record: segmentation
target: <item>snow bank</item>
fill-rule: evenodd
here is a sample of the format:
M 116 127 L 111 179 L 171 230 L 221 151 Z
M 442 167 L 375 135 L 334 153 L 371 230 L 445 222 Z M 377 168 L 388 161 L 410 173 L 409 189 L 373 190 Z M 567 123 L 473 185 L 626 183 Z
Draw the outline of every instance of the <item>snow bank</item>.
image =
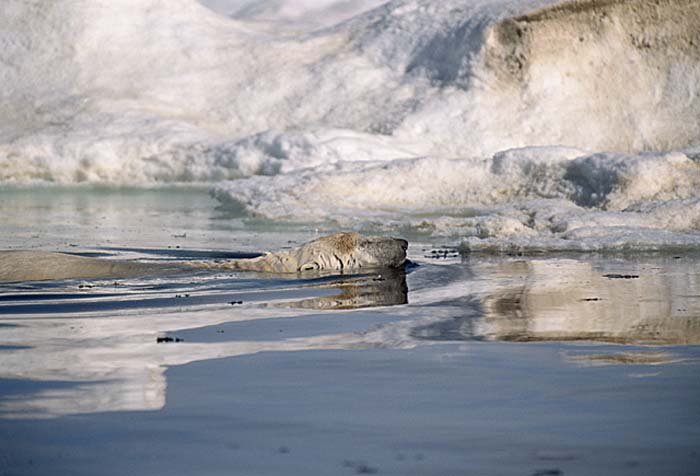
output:
M 624 210 L 634 205 L 651 201 L 700 198 L 700 166 L 682 153 L 650 153 L 639 155 L 600 153 L 590 155 L 575 149 L 556 147 L 507 150 L 487 159 L 460 159 L 422 158 L 373 162 L 342 162 L 295 171 L 271 177 L 258 177 L 219 184 L 213 191 L 220 198 L 238 201 L 252 212 L 275 218 L 305 217 L 309 219 L 338 215 L 338 208 L 348 209 L 348 214 L 361 214 L 363 210 L 409 210 L 420 213 L 444 208 L 470 208 L 514 203 L 543 198 L 564 199 L 580 207 L 593 207 L 604 210 Z
M 638 249 L 660 249 L 664 246 L 700 248 L 700 165 L 681 152 L 632 155 L 606 153 L 591 154 L 571 148 L 545 147 L 507 150 L 487 159 L 457 159 L 421 158 L 369 163 L 341 162 L 327 166 L 304 169 L 271 177 L 260 177 L 221 183 L 213 189 L 214 196 L 224 203 L 234 202 L 252 213 L 275 219 L 294 219 L 334 221 L 346 226 L 360 220 L 388 230 L 398 228 L 465 239 L 471 250 L 536 249 L 597 250 L 627 247 Z
M 700 10 L 696 0 L 473 0 L 366 0 L 309 2 L 305 0 L 230 0 L 232 17 L 221 15 L 192 0 L 5 0 L 0 24 L 0 180 L 6 182 L 54 181 L 135 183 L 236 181 L 222 183 L 213 191 L 220 200 L 271 218 L 363 220 L 394 213 L 402 224 L 410 227 L 419 213 L 432 213 L 429 226 L 450 234 L 456 229 L 485 243 L 512 235 L 572 234 L 572 225 L 555 212 L 550 230 L 532 228 L 530 220 L 519 215 L 529 203 L 553 200 L 595 216 L 587 221 L 613 220 L 623 227 L 663 229 L 651 207 L 683 207 L 697 199 L 700 137 Z M 675 223 L 669 233 L 695 233 L 697 225 Z
M 387 155 L 372 151 L 363 137 L 344 146 L 343 160 L 389 159 L 422 155 L 446 158 L 487 156 L 504 149 L 537 145 L 565 145 L 590 150 L 666 150 L 698 144 L 700 107 L 700 11 L 693 0 L 666 0 L 652 4 L 641 0 L 556 2 L 541 0 L 497 0 L 463 1 L 396 0 L 389 2 L 317 2 L 315 9 L 341 8 L 360 13 L 334 26 L 301 35 L 269 34 L 255 27 L 261 15 L 291 20 L 312 8 L 308 1 L 239 2 L 239 19 L 226 18 L 191 0 L 6 0 L 0 20 L 0 75 L 3 85 L 0 109 L 1 180 L 105 181 L 118 182 L 207 181 L 271 171 L 275 164 L 252 167 L 239 163 L 236 156 L 265 155 L 265 150 L 251 153 L 251 137 L 273 130 L 282 134 L 329 129 L 317 139 L 326 143 L 333 130 L 350 131 L 386 144 Z M 323 163 L 327 149 L 312 143 L 310 163 Z M 248 151 L 238 153 L 230 144 L 238 142 Z M 212 155 L 229 157 L 227 161 L 213 160 Z
M 386 0 L 242 0 L 200 0 L 202 4 L 221 14 L 226 15 L 238 20 L 243 20 L 257 29 L 274 34 L 292 34 L 312 31 L 317 29 L 334 25 L 387 2 Z

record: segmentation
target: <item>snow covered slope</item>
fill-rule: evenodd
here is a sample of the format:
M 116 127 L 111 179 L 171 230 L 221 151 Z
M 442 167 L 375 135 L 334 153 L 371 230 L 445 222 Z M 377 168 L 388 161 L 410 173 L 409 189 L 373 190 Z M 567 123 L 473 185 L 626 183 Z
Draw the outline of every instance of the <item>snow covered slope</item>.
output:
M 389 0 L 201 0 L 201 3 L 217 12 L 239 20 L 243 20 L 264 31 L 271 33 L 280 33 L 287 34 L 305 32 L 337 24 L 354 16 L 383 4 Z
M 244 23 L 219 16 L 192 0 L 7 0 L 0 15 L 2 100 L 0 125 L 3 180 L 42 178 L 66 182 L 86 180 L 137 181 L 211 180 L 269 169 L 270 156 L 261 144 L 259 167 L 239 167 L 235 152 L 241 139 L 250 149 L 251 135 L 268 131 L 349 129 L 360 144 L 368 134 L 396 148 L 386 150 L 386 159 L 424 154 L 447 157 L 486 156 L 502 149 L 533 145 L 568 145 L 590 150 L 610 149 L 626 151 L 676 148 L 696 143 L 700 134 L 699 10 L 697 1 L 585 1 L 533 11 L 541 2 L 396 0 L 328 30 L 291 39 L 264 35 Z M 347 155 L 345 159 L 363 158 L 363 152 Z
M 611 213 L 698 200 L 698 152 L 700 144 L 700 0 L 404 0 L 380 1 L 234 0 L 233 18 L 218 14 L 194 0 L 4 0 L 0 22 L 0 181 L 26 181 L 147 183 L 234 180 L 216 186 L 216 197 L 269 217 L 355 218 L 379 210 L 403 213 L 521 206 L 525 201 L 561 199 L 572 206 Z M 489 226 L 485 221 L 474 234 L 503 237 L 510 225 Z M 528 228 L 531 218 L 512 223 L 510 214 L 502 223 Z M 429 225 L 443 230 L 446 217 Z M 697 225 L 685 225 L 675 230 L 695 230 Z M 651 217 L 642 222 L 654 229 Z

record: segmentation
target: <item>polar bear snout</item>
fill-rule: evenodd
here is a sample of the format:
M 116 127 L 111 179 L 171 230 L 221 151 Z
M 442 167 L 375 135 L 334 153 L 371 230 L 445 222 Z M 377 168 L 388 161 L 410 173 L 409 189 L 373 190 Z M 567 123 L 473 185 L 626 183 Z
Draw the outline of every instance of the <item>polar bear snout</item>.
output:
M 365 266 L 390 267 L 398 267 L 404 264 L 406 257 L 406 252 L 408 247 L 408 243 L 405 239 L 386 237 L 367 237 L 358 242 L 358 248 Z

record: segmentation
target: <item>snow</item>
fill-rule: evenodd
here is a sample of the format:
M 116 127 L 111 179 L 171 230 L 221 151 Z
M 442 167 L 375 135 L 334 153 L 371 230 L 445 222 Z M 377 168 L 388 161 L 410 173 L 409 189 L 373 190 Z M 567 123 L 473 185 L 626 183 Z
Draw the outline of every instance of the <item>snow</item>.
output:
M 637 2 L 530 0 L 321 0 L 202 0 L 5 0 L 0 18 L 0 177 L 1 183 L 92 182 L 149 186 L 162 183 L 195 182 L 216 183 L 212 193 L 221 201 L 271 219 L 333 220 L 351 228 L 371 224 L 424 229 L 462 239 L 472 248 L 510 246 L 511 240 L 534 240 L 532 246 L 593 248 L 687 246 L 698 242 L 700 103 L 700 13 L 692 0 Z M 537 221 L 546 214 L 549 224 Z
M 276 219 L 303 219 L 309 221 L 335 221 L 345 227 L 360 219 L 386 230 L 401 228 L 464 239 L 469 249 L 484 251 L 508 249 L 566 250 L 663 249 L 665 244 L 672 248 L 700 248 L 700 166 L 681 152 L 636 154 L 590 153 L 563 147 L 533 147 L 499 152 L 489 159 L 445 159 L 428 157 L 371 163 L 343 162 L 276 175 L 220 183 L 213 190 L 214 196 L 224 203 L 234 202 L 255 214 Z
M 334 25 L 361 13 L 384 4 L 387 0 L 201 0 L 202 4 L 219 13 L 238 20 L 244 20 L 258 30 L 270 33 L 283 33 L 287 34 L 307 32 Z

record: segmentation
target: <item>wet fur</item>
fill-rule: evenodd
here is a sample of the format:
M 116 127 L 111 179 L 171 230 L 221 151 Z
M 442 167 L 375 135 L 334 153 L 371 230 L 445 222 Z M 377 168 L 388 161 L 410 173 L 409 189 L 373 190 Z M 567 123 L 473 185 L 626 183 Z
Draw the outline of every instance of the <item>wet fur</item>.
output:
M 228 260 L 221 262 L 198 262 L 193 265 L 199 267 L 229 269 L 237 269 L 277 273 L 289 273 L 307 271 L 342 271 L 376 267 L 397 267 L 402 265 L 405 261 L 407 242 L 400 239 L 385 237 L 366 237 L 356 233 L 339 233 L 317 239 L 292 250 L 273 253 L 267 253 L 257 258 L 240 260 Z
M 67 254 L 38 251 L 10 251 L 0 252 L 0 282 L 11 282 L 62 279 L 98 279 L 135 277 L 183 272 L 194 269 L 235 269 L 274 273 L 292 273 L 306 271 L 346 271 L 364 268 L 399 267 L 405 262 L 406 240 L 384 237 L 367 237 L 354 233 L 340 233 L 323 237 L 291 250 L 265 254 L 257 258 L 216 261 L 197 261 L 168 265 L 90 258 Z

